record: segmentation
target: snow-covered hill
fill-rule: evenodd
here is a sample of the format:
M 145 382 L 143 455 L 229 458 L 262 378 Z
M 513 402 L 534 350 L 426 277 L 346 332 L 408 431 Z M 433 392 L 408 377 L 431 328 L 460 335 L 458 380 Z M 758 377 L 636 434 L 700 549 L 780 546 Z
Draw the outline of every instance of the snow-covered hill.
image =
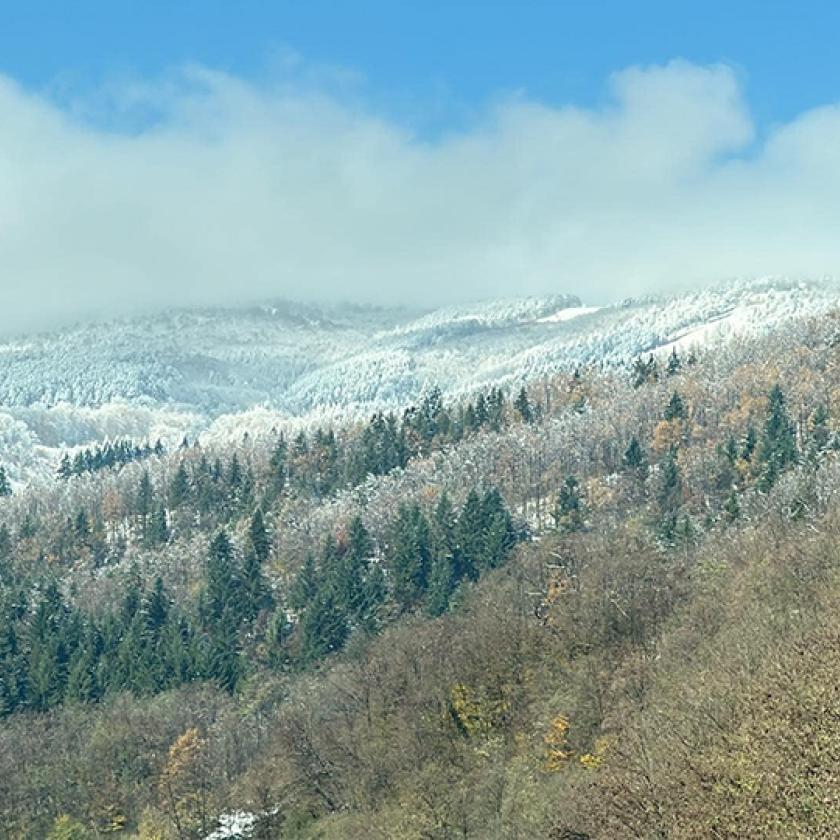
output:
M 595 308 L 570 295 L 495 301 L 423 312 L 363 307 L 322 307 L 283 303 L 248 309 L 185 311 L 92 325 L 0 343 L 0 458 L 15 479 L 52 470 L 61 449 L 117 436 L 179 440 L 184 433 L 219 437 L 295 419 L 365 413 L 378 406 L 404 406 L 433 383 L 449 394 L 465 393 L 488 383 L 513 385 L 561 369 L 592 363 L 621 364 L 644 352 L 768 332 L 794 320 L 819 315 L 840 305 L 840 284 L 762 279 L 670 298 L 651 298 Z

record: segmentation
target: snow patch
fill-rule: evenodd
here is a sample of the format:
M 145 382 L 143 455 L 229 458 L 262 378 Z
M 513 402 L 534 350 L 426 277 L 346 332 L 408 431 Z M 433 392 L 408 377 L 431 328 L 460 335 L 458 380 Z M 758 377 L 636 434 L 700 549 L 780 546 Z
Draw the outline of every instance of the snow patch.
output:
M 552 323 L 568 321 L 579 317 L 597 312 L 601 307 L 589 306 L 581 306 L 577 307 L 569 307 L 558 311 L 550 315 L 538 319 L 536 323 Z

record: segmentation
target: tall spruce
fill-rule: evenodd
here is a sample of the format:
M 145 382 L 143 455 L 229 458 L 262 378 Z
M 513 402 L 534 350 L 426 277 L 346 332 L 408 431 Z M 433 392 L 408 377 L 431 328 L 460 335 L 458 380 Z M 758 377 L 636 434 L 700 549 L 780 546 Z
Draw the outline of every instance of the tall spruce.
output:
M 764 491 L 771 487 L 784 469 L 796 462 L 798 455 L 795 427 L 788 414 L 785 396 L 780 386 L 776 384 L 770 391 L 766 417 L 758 453 L 759 461 L 762 467 L 759 485 Z

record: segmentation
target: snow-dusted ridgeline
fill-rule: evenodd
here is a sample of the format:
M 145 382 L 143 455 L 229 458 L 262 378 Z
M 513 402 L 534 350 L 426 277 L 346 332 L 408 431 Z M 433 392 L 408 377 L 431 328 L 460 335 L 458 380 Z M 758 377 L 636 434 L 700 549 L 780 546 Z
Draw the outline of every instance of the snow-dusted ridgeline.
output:
M 174 444 L 185 434 L 219 442 L 248 428 L 256 435 L 277 426 L 309 424 L 368 414 L 376 407 L 403 407 L 433 384 L 453 395 L 491 384 L 515 385 L 563 369 L 590 364 L 620 365 L 641 353 L 667 351 L 747 335 L 762 335 L 790 322 L 828 312 L 840 305 L 840 286 L 832 281 L 804 282 L 774 279 L 743 282 L 669 298 L 651 298 L 594 308 L 569 295 L 494 301 L 421 313 L 365 307 L 322 307 L 282 303 L 250 309 L 183 311 L 79 327 L 0 343 L 0 458 L 16 481 L 53 471 L 61 450 L 110 438 L 161 439 Z

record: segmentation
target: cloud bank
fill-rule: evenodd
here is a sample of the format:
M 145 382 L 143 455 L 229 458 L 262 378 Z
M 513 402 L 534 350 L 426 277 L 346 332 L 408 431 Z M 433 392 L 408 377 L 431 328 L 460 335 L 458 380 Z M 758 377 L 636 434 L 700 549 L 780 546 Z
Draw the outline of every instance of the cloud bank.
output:
M 435 304 L 487 296 L 571 292 L 593 302 L 747 274 L 840 275 L 840 108 L 834 104 L 806 113 L 758 138 L 736 74 L 725 66 L 701 67 L 677 61 L 666 66 L 624 69 L 609 80 L 604 104 L 592 108 L 556 107 L 515 96 L 495 102 L 469 128 L 428 140 L 354 101 L 288 84 L 256 85 L 204 68 L 188 68 L 161 82 L 111 89 L 108 121 L 95 120 L 81 103 L 60 104 L 0 76 L 0 330 L 29 329 L 94 313 L 115 313 L 159 306 L 243 302 L 269 297 Z

